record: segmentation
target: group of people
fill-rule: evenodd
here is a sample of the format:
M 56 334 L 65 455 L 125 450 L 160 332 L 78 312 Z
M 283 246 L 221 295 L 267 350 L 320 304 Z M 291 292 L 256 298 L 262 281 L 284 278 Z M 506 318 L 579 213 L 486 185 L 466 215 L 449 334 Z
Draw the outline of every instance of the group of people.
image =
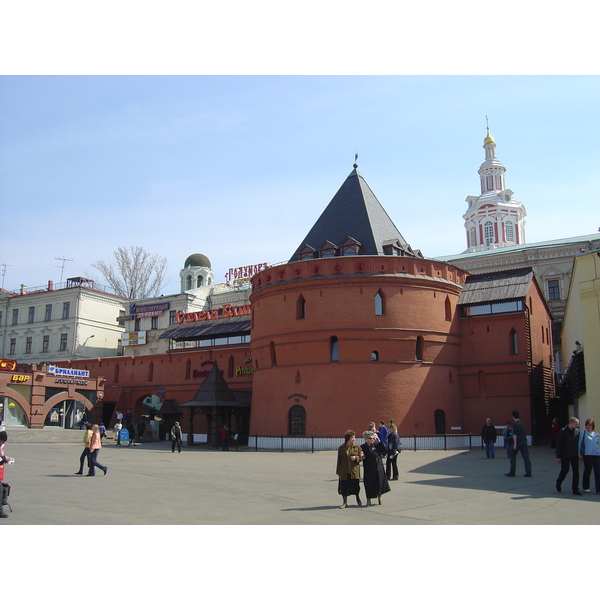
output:
M 87 460 L 88 471 L 87 476 L 95 476 L 95 469 L 96 467 L 104 472 L 105 476 L 107 472 L 108 468 L 97 461 L 99 452 L 102 447 L 100 429 L 98 424 L 92 424 L 85 421 L 84 426 L 85 430 L 83 439 L 84 449 L 80 457 L 80 469 L 74 474 L 83 475 L 85 461 Z
M 344 442 L 338 449 L 336 473 L 339 479 L 338 486 L 338 492 L 342 497 L 342 504 L 340 508 L 347 508 L 348 496 L 355 496 L 358 506 L 363 506 L 360 497 L 360 464 L 363 464 L 363 480 L 368 507 L 372 505 L 372 500 L 377 499 L 378 503 L 382 505 L 382 495 L 390 491 L 389 480 L 398 480 L 397 456 L 401 451 L 402 447 L 395 423 L 392 418 L 386 428 L 385 421 L 380 421 L 378 429 L 373 421 L 362 435 L 364 442 L 361 446 L 355 443 L 356 435 L 353 430 L 349 430 L 345 433 Z M 383 458 L 386 458 L 386 466 L 383 465 Z
M 582 480 L 583 491 L 591 494 L 590 482 L 592 469 L 594 473 L 595 487 L 596 494 L 600 494 L 600 436 L 595 430 L 595 421 L 589 417 L 585 422 L 584 431 L 579 431 L 579 421 L 576 417 L 572 417 L 567 425 L 558 431 L 555 441 L 556 462 L 560 465 L 560 471 L 556 483 L 557 492 L 562 492 L 562 484 L 571 468 L 572 472 L 572 493 L 579 496 L 583 495 L 579 488 L 579 461 L 583 462 L 584 468 Z

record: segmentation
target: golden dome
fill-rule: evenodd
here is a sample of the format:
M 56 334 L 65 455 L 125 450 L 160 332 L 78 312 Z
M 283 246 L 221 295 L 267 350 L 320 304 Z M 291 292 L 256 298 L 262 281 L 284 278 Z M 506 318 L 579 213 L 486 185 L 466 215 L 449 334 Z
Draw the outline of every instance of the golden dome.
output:
M 486 138 L 484 140 L 484 145 L 492 143 L 495 144 L 495 142 L 494 138 L 490 135 L 489 136 L 489 131 L 488 134 Z

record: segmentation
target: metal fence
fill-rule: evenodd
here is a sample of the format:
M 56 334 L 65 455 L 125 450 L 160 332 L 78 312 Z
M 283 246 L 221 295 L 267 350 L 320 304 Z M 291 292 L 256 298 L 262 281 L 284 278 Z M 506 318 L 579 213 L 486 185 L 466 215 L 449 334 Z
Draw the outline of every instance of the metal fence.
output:
M 247 449 L 256 451 L 263 450 L 286 452 L 284 451 L 298 451 L 311 452 L 329 450 L 335 450 L 344 443 L 344 438 L 324 438 L 312 436 L 308 437 L 278 436 L 255 436 L 248 437 Z M 482 439 L 480 434 L 449 434 L 424 436 L 416 434 L 412 436 L 400 436 L 403 451 L 432 450 L 469 450 L 483 447 Z M 496 448 L 502 448 L 503 444 L 501 436 L 496 443 Z

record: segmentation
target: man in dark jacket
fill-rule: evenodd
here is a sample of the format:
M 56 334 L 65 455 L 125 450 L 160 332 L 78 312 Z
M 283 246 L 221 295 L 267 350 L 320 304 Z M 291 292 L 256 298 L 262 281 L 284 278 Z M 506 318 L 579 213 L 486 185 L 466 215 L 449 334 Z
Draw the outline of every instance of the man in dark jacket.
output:
M 482 441 L 485 445 L 486 453 L 486 458 L 494 458 L 495 454 L 494 444 L 495 444 L 497 436 L 495 427 L 492 425 L 490 417 L 486 419 L 486 424 L 483 426 L 481 435 Z
M 561 485 L 568 473 L 570 465 L 572 469 L 572 491 L 574 495 L 582 495 L 579 489 L 579 462 L 578 458 L 579 452 L 579 420 L 573 416 L 569 422 L 569 424 L 560 430 L 556 442 L 556 461 L 561 465 L 561 469 L 556 484 L 557 491 L 561 492 Z

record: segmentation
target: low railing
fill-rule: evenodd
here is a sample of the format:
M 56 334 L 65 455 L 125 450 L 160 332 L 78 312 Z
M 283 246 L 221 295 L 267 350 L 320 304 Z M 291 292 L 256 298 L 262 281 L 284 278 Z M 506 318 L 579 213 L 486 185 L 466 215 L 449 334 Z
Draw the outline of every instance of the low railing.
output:
M 304 437 L 290 436 L 252 436 L 248 437 L 248 450 L 287 451 L 300 451 L 309 452 L 338 450 L 336 449 L 345 442 L 343 438 L 326 438 L 311 436 Z M 458 434 L 418 435 L 414 434 L 413 436 L 400 436 L 403 451 L 432 450 L 468 450 L 483 448 L 481 434 Z M 502 448 L 504 443 L 500 436 L 495 444 L 496 448 Z M 362 440 L 357 438 L 356 443 L 361 444 Z M 532 439 L 528 438 L 530 445 Z

